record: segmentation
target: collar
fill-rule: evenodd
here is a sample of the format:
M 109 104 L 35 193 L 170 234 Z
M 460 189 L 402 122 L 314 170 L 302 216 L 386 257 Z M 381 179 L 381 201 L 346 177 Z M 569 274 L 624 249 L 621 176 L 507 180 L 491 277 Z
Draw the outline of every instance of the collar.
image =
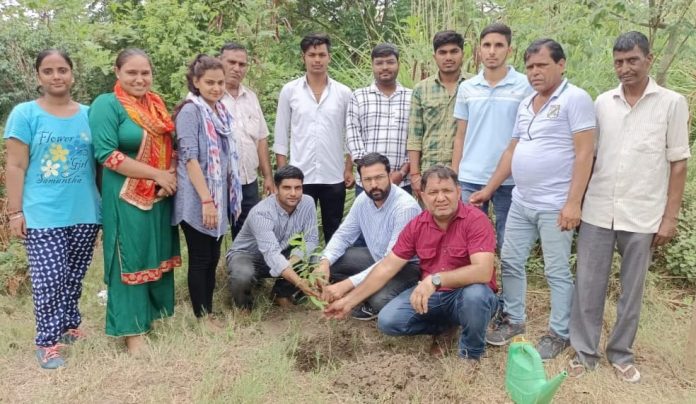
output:
M 457 210 L 454 217 L 450 222 L 450 224 L 455 221 L 459 219 L 465 219 L 468 215 L 468 211 L 464 203 L 460 200 L 458 204 Z M 439 229 L 432 215 L 428 210 L 424 210 L 422 215 L 420 215 L 417 219 L 419 223 L 426 223 Z
M 539 111 L 545 108 L 543 107 L 553 100 L 557 98 L 566 90 L 570 83 L 567 78 L 564 78 L 561 83 L 554 92 L 549 98 Z M 528 99 L 526 106 L 528 109 L 532 103 L 534 99 L 539 93 L 535 91 Z
M 653 94 L 658 92 L 660 87 L 652 77 L 649 77 L 649 82 L 645 89 L 643 95 L 639 98 L 643 98 L 649 94 Z M 625 101 L 625 97 L 623 89 L 623 84 L 619 84 L 616 88 L 610 90 L 611 96 L 614 98 L 618 97 Z
M 307 75 L 305 72 L 305 76 L 304 74 L 301 79 L 304 86 L 309 87 L 308 78 L 307 80 Z M 328 88 L 332 85 L 333 79 L 329 76 L 327 74 L 327 88 Z
M 517 73 L 513 66 L 508 65 L 507 72 L 505 76 L 501 81 L 497 83 L 496 87 L 509 84 L 512 84 L 514 77 Z M 481 69 L 477 75 L 470 79 L 470 82 L 475 85 L 480 85 L 490 87 L 488 82 L 484 76 L 484 70 L 486 69 Z
M 439 72 L 438 72 L 431 76 L 437 84 L 443 87 L 444 87 L 444 85 L 441 81 L 439 76 Z M 458 84 L 467 79 L 467 78 L 464 71 L 460 69 L 460 74 L 458 80 Z
M 237 99 L 242 97 L 243 96 L 247 93 L 247 88 L 243 85 L 240 82 L 239 90 L 237 98 L 233 97 L 226 88 L 225 90 L 225 94 L 233 99 Z
M 377 86 L 375 81 L 374 80 L 368 88 L 368 91 L 374 93 L 386 96 Z M 393 94 L 388 97 L 394 96 L 394 95 L 399 93 L 405 91 L 405 89 L 397 80 L 396 84 L 396 88 Z
M 268 197 L 271 198 L 272 196 L 273 203 L 276 209 L 278 214 L 281 216 L 289 217 L 290 216 L 297 210 L 297 206 L 293 211 L 292 213 L 288 213 L 279 203 L 275 195 L 272 195 Z M 300 201 L 301 203 L 302 199 L 302 197 Z M 299 202 L 298 205 L 299 207 Z

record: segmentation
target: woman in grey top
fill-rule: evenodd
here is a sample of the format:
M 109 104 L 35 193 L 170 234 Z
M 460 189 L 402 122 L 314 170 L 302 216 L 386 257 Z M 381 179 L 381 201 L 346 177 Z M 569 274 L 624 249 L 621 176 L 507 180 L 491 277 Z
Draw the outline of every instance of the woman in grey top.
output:
M 175 119 L 178 147 L 177 180 L 178 188 L 175 198 L 175 208 L 173 224 L 180 224 L 185 236 L 189 254 L 188 285 L 194 313 L 196 317 L 205 319 L 215 325 L 215 320 L 211 317 L 213 292 L 215 285 L 215 272 L 220 255 L 221 240 L 226 232 L 228 224 L 235 221 L 241 210 L 241 185 L 238 168 L 238 155 L 232 133 L 232 117 L 220 101 L 225 91 L 223 67 L 219 60 L 205 55 L 198 55 L 189 67 L 187 75 L 188 87 L 192 95 L 175 109 Z

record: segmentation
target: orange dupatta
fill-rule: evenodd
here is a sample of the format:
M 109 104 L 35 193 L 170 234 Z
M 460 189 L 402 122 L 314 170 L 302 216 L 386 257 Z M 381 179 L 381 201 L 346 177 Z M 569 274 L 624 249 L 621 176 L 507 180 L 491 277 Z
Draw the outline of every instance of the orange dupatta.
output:
M 140 147 L 135 160 L 147 164 L 157 169 L 166 170 L 170 168 L 173 155 L 173 142 L 172 133 L 174 129 L 174 124 L 162 99 L 153 92 L 149 91 L 140 99 L 125 93 L 118 80 L 114 87 L 115 96 L 122 105 L 130 118 L 143 129 L 143 135 Z M 127 177 L 120 192 L 120 197 L 125 201 L 143 210 L 150 210 L 154 203 L 162 199 L 157 194 L 155 181 L 149 179 Z

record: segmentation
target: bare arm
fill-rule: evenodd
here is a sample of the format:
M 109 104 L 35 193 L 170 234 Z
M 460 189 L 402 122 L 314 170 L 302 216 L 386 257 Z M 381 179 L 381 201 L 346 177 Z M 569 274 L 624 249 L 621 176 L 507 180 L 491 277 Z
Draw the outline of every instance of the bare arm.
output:
M 453 150 L 452 163 L 451 167 L 453 171 L 458 172 L 461 159 L 463 155 L 463 149 L 465 140 L 466 128 L 467 130 L 468 121 L 459 119 L 457 121 L 457 128 L 454 140 Z
M 682 200 L 687 176 L 687 160 L 681 160 L 670 163 L 670 171 L 668 188 L 667 201 L 660 226 L 657 233 L 654 237 L 653 242 L 653 246 L 658 246 L 666 244 L 673 238 L 676 233 L 676 228 L 678 215 Z
M 17 139 L 10 138 L 5 141 L 7 153 L 6 168 L 6 185 L 8 201 L 7 208 L 8 213 L 17 212 L 22 212 L 23 189 L 26 172 L 29 160 L 29 149 L 28 145 Z M 14 215 L 10 215 L 9 222 L 11 234 L 22 239 L 26 238 L 26 222 L 24 216 L 18 213 Z
M 408 157 L 410 164 L 410 174 L 412 189 L 416 194 L 416 195 L 420 195 L 421 182 L 420 161 L 421 152 L 417 150 L 408 150 Z
M 211 229 L 215 229 L 218 224 L 218 214 L 217 207 L 211 202 L 212 198 L 201 169 L 198 160 L 194 159 L 190 159 L 186 164 L 186 168 L 188 176 L 201 201 L 201 211 L 204 227 Z
M 470 203 L 474 205 L 479 206 L 490 199 L 492 195 L 511 174 L 511 164 L 514 151 L 518 142 L 518 138 L 513 138 L 507 148 L 503 153 L 497 166 L 487 185 L 483 189 L 472 194 L 470 198 Z
M 439 273 L 441 280 L 441 287 L 450 288 L 460 288 L 469 285 L 479 283 L 484 284 L 489 282 L 492 276 L 494 265 L 494 254 L 490 252 L 473 253 L 470 257 L 471 264 L 454 270 Z M 425 314 L 428 310 L 428 301 L 430 297 L 436 290 L 435 286 L 433 285 L 431 276 L 424 278 L 414 290 L 410 298 L 411 303 L 415 311 L 420 314 Z
M 344 177 L 344 183 L 346 188 L 351 189 L 355 184 L 355 179 L 353 173 L 353 165 L 350 154 L 345 154 Z
M 584 130 L 573 135 L 575 158 L 572 177 L 567 200 L 564 206 L 559 213 L 558 224 L 561 229 L 565 231 L 574 229 L 580 224 L 581 216 L 581 208 L 582 202 L 592 169 L 594 150 L 594 129 Z
M 378 263 L 363 282 L 344 297 L 336 301 L 327 307 L 324 312 L 325 316 L 331 318 L 343 318 L 356 306 L 361 302 L 379 290 L 403 268 L 407 261 L 402 259 L 390 252 L 387 256 Z
M 276 153 L 276 157 L 277 167 L 280 168 L 288 164 L 287 161 L 287 156 L 280 154 Z
M 258 141 L 257 146 L 257 150 L 259 162 L 259 166 L 264 180 L 263 188 L 264 186 L 264 195 L 268 196 L 269 195 L 276 192 L 270 160 L 269 148 L 267 138 L 263 138 Z

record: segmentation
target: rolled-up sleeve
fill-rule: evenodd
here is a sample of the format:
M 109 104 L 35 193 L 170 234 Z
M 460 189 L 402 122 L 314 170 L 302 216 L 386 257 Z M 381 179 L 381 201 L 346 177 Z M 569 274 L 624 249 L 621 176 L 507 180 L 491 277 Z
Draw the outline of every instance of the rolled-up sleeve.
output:
M 198 145 L 199 131 L 201 127 L 200 122 L 200 117 L 196 110 L 195 104 L 188 103 L 178 112 L 176 119 L 176 133 L 178 145 L 178 157 L 185 162 L 198 158 L 199 150 Z
M 286 85 L 282 89 L 279 95 L 275 125 L 273 151 L 277 154 L 287 156 L 289 148 L 289 141 L 291 118 L 290 96 L 291 96 L 292 89 Z
M 673 162 L 683 160 L 690 157 L 688 126 L 688 106 L 686 100 L 683 96 L 679 96 L 675 101 L 671 109 L 671 116 L 669 117 L 666 138 L 667 145 L 666 152 L 666 157 L 668 161 Z
M 331 238 L 324 251 L 322 256 L 326 258 L 332 266 L 343 255 L 348 247 L 352 246 L 359 236 L 361 231 L 358 221 L 358 210 L 362 207 L 356 206 L 356 202 L 349 212 L 346 218 Z
M 290 254 L 302 259 L 311 259 L 313 254 L 317 249 L 319 242 L 316 207 L 312 199 L 308 197 L 308 199 L 303 198 L 301 204 L 304 204 L 306 208 L 304 209 L 302 214 L 303 222 L 303 231 L 307 252 L 311 257 L 305 257 L 299 249 L 294 249 Z
M 408 127 L 407 144 L 407 150 L 412 150 L 421 151 L 424 132 L 423 113 L 421 102 L 421 96 L 422 88 L 417 86 L 412 93 Z
M 258 246 L 259 250 L 263 256 L 266 263 L 270 269 L 269 274 L 274 277 L 278 277 L 286 269 L 290 266 L 289 261 L 283 256 L 281 247 L 273 231 L 274 223 L 271 217 L 262 212 L 258 214 L 249 217 L 247 220 Z

